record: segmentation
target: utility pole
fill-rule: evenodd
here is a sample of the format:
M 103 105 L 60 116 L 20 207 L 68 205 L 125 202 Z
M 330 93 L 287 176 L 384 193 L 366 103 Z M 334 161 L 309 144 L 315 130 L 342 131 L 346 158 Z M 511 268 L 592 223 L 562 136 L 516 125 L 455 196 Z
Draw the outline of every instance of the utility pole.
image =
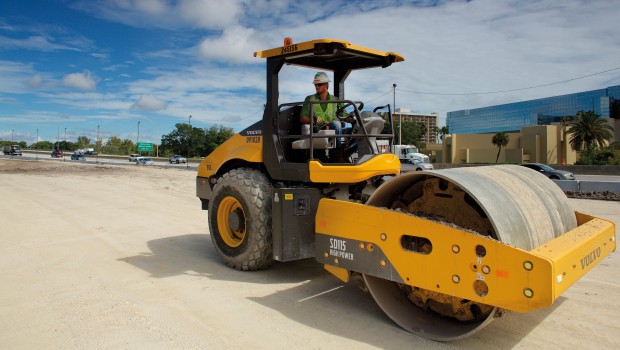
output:
M 139 136 L 140 134 L 140 121 L 138 121 L 138 129 L 137 138 L 136 145 L 138 151 Z
M 38 142 L 38 138 L 39 130 L 37 127 L 36 136 L 36 140 L 35 145 L 37 144 Z M 35 152 L 35 161 L 38 161 L 38 152 Z M 35 151 L 36 150 L 36 146 L 35 146 L 34 147 Z
M 99 130 L 100 126 L 98 124 L 97 130 L 97 134 L 95 146 L 96 158 L 96 164 L 98 164 L 98 157 L 99 151 L 98 147 L 99 139 Z
M 191 125 L 191 120 L 192 116 L 190 115 L 188 119 L 189 123 L 189 130 L 188 147 L 187 160 L 186 165 L 186 169 L 190 170 L 189 169 L 189 163 L 191 144 L 191 134 L 192 130 Z
M 64 155 L 65 151 L 66 153 L 67 145 L 67 138 L 66 127 L 64 128 L 65 136 L 65 141 L 64 148 L 65 150 L 63 152 L 63 161 L 67 160 L 66 159 L 66 158 Z

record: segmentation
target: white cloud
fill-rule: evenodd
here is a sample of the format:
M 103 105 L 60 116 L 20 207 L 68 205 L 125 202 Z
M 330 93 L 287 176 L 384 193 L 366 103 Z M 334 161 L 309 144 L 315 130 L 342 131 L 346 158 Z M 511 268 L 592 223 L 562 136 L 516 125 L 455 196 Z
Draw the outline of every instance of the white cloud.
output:
M 240 7 L 238 1 L 204 0 L 184 0 L 179 2 L 177 10 L 181 19 L 189 22 L 200 28 L 225 28 L 236 22 L 237 18 L 240 14 Z
M 242 63 L 257 63 L 256 59 L 251 55 L 255 51 L 259 51 L 261 46 L 258 46 L 261 40 L 257 37 L 255 29 L 245 28 L 237 26 L 225 30 L 221 36 L 217 37 L 210 37 L 203 40 L 198 46 L 198 50 L 201 57 L 207 60 L 218 60 L 227 62 Z
M 166 1 L 162 0 L 134 0 L 133 3 L 136 9 L 144 12 L 151 15 L 161 15 L 165 13 L 167 9 Z M 133 2 L 131 1 L 125 1 L 116 3 L 121 3 L 130 4 Z
M 167 108 L 166 102 L 153 95 L 142 95 L 131 107 L 131 109 L 134 109 L 146 111 L 156 111 L 163 110 Z
M 149 116 L 166 120 L 169 125 L 192 114 L 192 123 L 220 123 L 240 130 L 261 118 L 265 85 L 264 59 L 252 57 L 252 52 L 281 46 L 284 36 L 291 36 L 297 43 L 318 38 L 339 38 L 357 45 L 403 54 L 407 59 L 388 68 L 352 72 L 346 83 L 347 98 L 365 101 L 367 108 L 393 102 L 392 84 L 397 82 L 396 105 L 422 113 L 439 112 L 441 125 L 448 111 L 564 94 L 620 84 L 620 70 L 567 83 L 541 88 L 495 94 L 465 94 L 515 89 L 569 79 L 620 66 L 620 38 L 617 34 L 617 6 L 610 1 L 585 2 L 581 0 L 463 1 L 426 1 L 414 3 L 399 1 L 327 1 L 316 7 L 316 2 L 273 0 L 200 1 L 196 0 L 156 1 L 134 0 L 70 2 L 91 15 L 135 27 L 159 29 L 143 32 L 162 41 L 150 40 L 148 46 L 120 37 L 124 52 L 114 45 L 83 54 L 88 41 L 72 50 L 52 54 L 81 56 L 48 66 L 43 59 L 36 61 L 34 50 L 50 52 L 73 47 L 68 43 L 43 34 L 8 40 L 0 35 L 0 47 L 27 51 L 20 62 L 0 61 L 0 92 L 17 96 L 18 104 L 28 105 L 18 94 L 23 94 L 43 108 L 71 111 L 77 109 L 91 115 L 122 116 L 121 120 Z M 287 66 L 281 70 L 280 103 L 298 101 L 313 91 L 310 81 L 313 71 L 291 69 Z M 85 91 L 53 91 L 51 84 L 55 82 Z M 67 63 L 75 64 L 73 71 L 90 70 L 64 76 Z M 42 87 L 33 94 L 28 84 Z M 91 72 L 96 72 L 107 80 L 101 81 Z M 108 21 L 100 21 L 103 29 Z
M 0 46 L 4 49 L 21 49 L 41 51 L 71 50 L 78 50 L 77 48 L 70 46 L 60 44 L 56 44 L 49 41 L 46 37 L 39 35 L 32 36 L 22 39 L 8 38 L 10 37 L 0 36 Z
M 0 75 L 2 82 L 0 85 L 0 93 L 6 93 L 17 94 L 30 92 L 27 83 L 36 73 L 31 64 L 12 61 L 4 61 L 0 60 Z
M 345 39 L 355 44 L 386 51 L 395 51 L 404 55 L 406 60 L 384 70 L 371 70 L 352 73 L 347 83 L 347 97 L 367 101 L 390 91 L 393 83 L 397 83 L 396 105 L 424 113 L 439 112 L 441 124 L 447 111 L 488 106 L 497 103 L 518 101 L 606 87 L 612 74 L 616 85 L 620 83 L 619 72 L 547 87 L 499 94 L 451 95 L 514 89 L 560 81 L 601 71 L 619 66 L 617 59 L 620 55 L 620 41 L 614 20 L 617 14 L 616 6 L 608 2 L 584 3 L 580 1 L 534 1 L 504 2 L 482 0 L 470 2 L 446 2 L 429 7 L 400 6 L 376 10 L 367 13 L 337 14 L 309 23 L 302 23 L 285 31 L 297 42 L 326 37 Z M 372 103 L 378 105 L 392 102 L 392 93 L 388 94 Z M 276 37 L 283 31 L 274 29 L 262 35 Z M 436 94 L 422 94 L 413 92 L 440 93 Z
M 31 78 L 26 81 L 26 84 L 32 88 L 36 89 L 40 87 L 41 85 L 41 76 L 37 74 L 37 75 L 32 76 Z
M 186 28 L 221 29 L 236 24 L 242 8 L 240 0 L 179 0 L 174 2 L 162 0 L 121 0 L 117 1 L 95 0 L 88 0 L 71 4 L 76 8 L 92 15 L 136 27 L 173 29 Z
M 82 73 L 72 73 L 65 76 L 62 81 L 64 85 L 82 90 L 96 90 L 97 79 L 90 71 L 86 71 Z

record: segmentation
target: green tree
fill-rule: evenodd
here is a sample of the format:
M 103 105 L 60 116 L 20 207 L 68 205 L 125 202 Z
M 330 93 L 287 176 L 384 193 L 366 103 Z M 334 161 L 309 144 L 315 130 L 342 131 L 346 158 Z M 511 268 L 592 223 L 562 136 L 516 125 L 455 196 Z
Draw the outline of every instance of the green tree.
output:
M 613 128 L 603 119 L 597 114 L 592 111 L 582 111 L 584 110 L 578 112 L 573 120 L 568 123 L 569 127 L 566 133 L 570 135 L 569 144 L 576 151 L 580 151 L 591 146 L 605 147 L 608 141 L 613 139 Z
M 593 146 L 591 146 L 581 150 L 580 158 L 575 164 L 582 165 L 598 165 L 619 164 L 620 162 L 616 158 L 616 156 L 613 147 L 609 146 L 609 147 L 600 148 Z
M 442 126 L 442 127 L 438 129 L 439 138 L 443 141 L 444 136 L 448 134 L 449 134 L 449 130 L 448 126 Z
M 78 149 L 77 148 L 73 142 L 63 140 L 56 143 L 57 148 L 64 151 L 72 151 L 76 149 Z
M 174 126 L 177 128 L 170 133 L 162 136 L 161 143 L 162 153 L 166 155 L 179 154 L 187 156 L 189 152 L 190 142 L 190 125 L 186 123 L 178 123 Z M 192 129 L 201 130 L 198 128 L 194 128 Z
M 221 126 L 212 126 L 206 131 L 204 147 L 201 154 L 207 155 L 214 151 L 217 147 L 234 135 L 233 129 L 224 127 L 220 125 Z
M 102 147 L 102 152 L 108 154 L 127 155 L 133 153 L 136 147 L 134 143 L 131 140 L 127 139 L 122 140 L 115 136 L 111 136 L 108 140 Z
M 27 143 L 24 141 L 13 141 L 7 140 L 9 141 L 0 141 L 0 146 L 11 145 L 18 145 L 23 149 L 27 147 Z
M 414 122 L 403 122 L 402 137 L 402 144 L 413 145 L 420 146 L 422 140 L 425 136 L 427 132 L 426 126 L 424 123 Z
M 220 145 L 234 135 L 233 129 L 220 126 L 212 126 L 208 129 L 197 128 L 185 123 L 179 123 L 174 126 L 177 128 L 170 133 L 162 136 L 160 153 L 169 156 L 175 154 L 185 155 L 189 157 L 202 156 L 206 156 L 214 150 Z
M 55 148 L 55 144 L 49 141 L 38 141 L 32 145 L 32 148 L 38 150 L 51 150 Z
M 76 147 L 79 148 L 89 148 L 90 146 L 91 141 L 88 137 L 84 136 L 78 136 L 77 139 Z
M 492 144 L 497 147 L 498 147 L 498 151 L 496 159 L 496 163 L 498 163 L 499 156 L 501 151 L 501 148 L 507 146 L 509 142 L 509 136 L 507 133 L 503 132 L 498 132 L 493 136 L 492 140 Z

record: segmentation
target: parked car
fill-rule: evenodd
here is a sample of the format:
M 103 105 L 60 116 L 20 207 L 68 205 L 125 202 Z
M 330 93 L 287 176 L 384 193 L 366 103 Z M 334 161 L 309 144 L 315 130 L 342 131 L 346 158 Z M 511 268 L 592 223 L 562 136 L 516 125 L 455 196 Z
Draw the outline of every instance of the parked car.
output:
M 64 153 L 60 150 L 53 150 L 51 154 L 51 157 L 55 158 L 59 158 L 64 157 Z
M 139 154 L 131 154 L 128 158 L 129 161 L 132 162 L 130 161 L 136 162 L 139 157 L 140 159 L 141 155 Z
M 139 165 L 153 165 L 154 163 L 151 158 L 143 157 L 139 157 L 138 159 L 137 157 L 136 164 Z
M 434 168 L 432 164 L 425 162 L 419 159 L 410 159 L 409 162 L 409 164 L 411 164 L 415 167 L 415 171 L 421 171 L 434 170 Z
M 185 163 L 187 162 L 186 158 L 185 158 L 180 155 L 175 155 L 169 158 L 169 162 L 172 164 L 173 163 L 179 164 L 180 163 Z
M 86 157 L 84 155 L 80 154 L 72 154 L 71 156 L 71 160 L 85 161 L 86 159 Z
M 520 165 L 532 169 L 541 173 L 551 179 L 560 180 L 575 180 L 575 175 L 572 173 L 567 171 L 557 170 L 545 164 L 537 163 L 524 163 Z

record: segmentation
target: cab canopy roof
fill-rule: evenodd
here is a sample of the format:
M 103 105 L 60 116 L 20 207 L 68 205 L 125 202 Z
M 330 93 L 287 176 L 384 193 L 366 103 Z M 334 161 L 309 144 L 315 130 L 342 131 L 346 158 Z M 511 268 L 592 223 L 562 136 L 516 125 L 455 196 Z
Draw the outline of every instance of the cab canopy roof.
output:
M 404 57 L 397 53 L 393 52 L 384 52 L 360 46 L 354 45 L 346 41 L 335 39 L 319 39 L 295 44 L 287 45 L 280 47 L 254 53 L 254 57 L 283 59 L 285 64 L 288 64 L 335 71 L 345 69 L 350 70 L 379 67 L 385 68 L 396 62 L 404 61 Z

